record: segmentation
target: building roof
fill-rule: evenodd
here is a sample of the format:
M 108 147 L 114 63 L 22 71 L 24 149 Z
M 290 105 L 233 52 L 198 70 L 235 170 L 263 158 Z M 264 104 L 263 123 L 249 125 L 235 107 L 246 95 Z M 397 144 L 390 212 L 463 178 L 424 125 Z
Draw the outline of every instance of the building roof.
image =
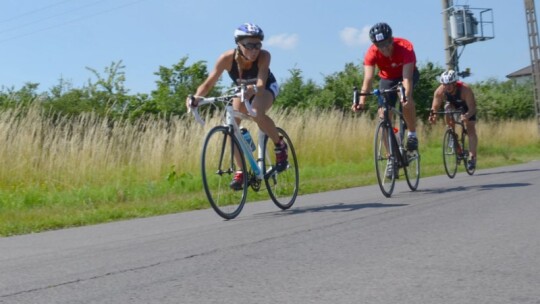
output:
M 508 78 L 514 78 L 527 76 L 531 76 L 532 74 L 532 65 L 530 65 L 521 69 L 511 73 L 506 76 Z

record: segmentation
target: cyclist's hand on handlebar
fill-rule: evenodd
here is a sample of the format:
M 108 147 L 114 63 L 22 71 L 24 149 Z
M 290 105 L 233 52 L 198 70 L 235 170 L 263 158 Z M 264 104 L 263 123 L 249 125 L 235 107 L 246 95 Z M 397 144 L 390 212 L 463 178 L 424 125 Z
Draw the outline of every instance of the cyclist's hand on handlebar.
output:
M 434 124 L 436 121 L 436 114 L 430 113 L 430 114 L 428 119 L 431 124 Z
M 200 98 L 196 97 L 193 95 L 188 95 L 188 97 L 186 99 L 186 106 L 189 111 L 192 108 L 198 107 L 197 106 Z
M 353 104 L 351 108 L 353 112 L 356 112 L 365 110 L 365 104 L 363 103 L 357 103 Z
M 429 113 L 428 121 L 432 124 L 436 122 L 436 119 L 437 117 L 432 108 Z

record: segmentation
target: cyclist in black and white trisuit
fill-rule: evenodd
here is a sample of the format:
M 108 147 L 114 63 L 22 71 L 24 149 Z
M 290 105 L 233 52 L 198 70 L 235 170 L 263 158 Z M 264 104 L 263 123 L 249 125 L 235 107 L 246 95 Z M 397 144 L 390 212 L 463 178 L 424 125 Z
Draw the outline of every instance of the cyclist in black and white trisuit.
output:
M 264 33 L 260 27 L 251 23 L 243 23 L 234 32 L 236 48 L 224 52 L 218 59 L 213 69 L 207 78 L 196 90 L 193 106 L 197 106 L 198 98 L 204 97 L 215 85 L 224 71 L 227 71 L 235 85 L 247 84 L 246 97 L 252 105 L 253 109 L 257 114 L 253 119 L 261 130 L 274 142 L 278 172 L 286 168 L 288 160 L 288 148 L 285 142 L 280 136 L 273 120 L 266 113 L 272 105 L 279 92 L 279 87 L 276 80 L 269 67 L 271 58 L 270 52 L 262 49 L 262 42 L 264 38 Z M 242 188 L 243 182 L 242 172 L 238 171 L 230 185 L 233 189 L 238 190 Z M 246 106 L 237 97 L 233 102 L 233 109 L 247 114 Z M 186 105 L 189 109 L 191 99 L 187 98 Z
M 444 101 L 445 106 L 445 110 L 462 110 L 461 120 L 465 123 L 469 137 L 469 162 L 467 165 L 470 170 L 476 168 L 477 147 L 478 141 L 476 129 L 476 101 L 472 89 L 466 84 L 458 80 L 457 73 L 453 70 L 449 70 L 442 73 L 439 79 L 441 84 L 435 91 L 431 108 L 432 113 L 434 113 L 441 107 Z M 454 120 L 452 115 L 446 115 L 445 120 L 448 126 L 454 128 Z M 430 114 L 429 121 L 433 124 L 436 120 L 436 114 Z

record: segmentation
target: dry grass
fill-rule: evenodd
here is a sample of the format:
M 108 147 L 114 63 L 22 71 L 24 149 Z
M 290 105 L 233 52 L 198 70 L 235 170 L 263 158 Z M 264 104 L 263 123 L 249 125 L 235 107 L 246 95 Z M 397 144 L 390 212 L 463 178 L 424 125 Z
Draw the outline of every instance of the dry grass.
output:
M 0 113 L 0 186 L 4 188 L 21 187 L 30 184 L 48 188 L 76 188 L 91 184 L 97 185 L 125 179 L 139 181 L 161 179 L 173 170 L 179 174 L 198 174 L 202 141 L 209 128 L 220 123 L 221 116 L 206 117 L 207 123 L 203 128 L 191 119 L 174 119 L 168 123 L 161 120 L 153 119 L 132 124 L 125 122 L 116 123 L 112 129 L 104 119 L 88 114 L 76 119 L 62 118 L 54 124 L 46 118 L 36 106 L 22 118 L 20 110 L 11 110 Z M 364 116 L 357 117 L 336 111 L 287 113 L 280 111 L 270 113 L 277 124 L 283 127 L 293 139 L 299 158 L 304 165 L 324 166 L 340 162 L 354 161 L 371 155 L 373 130 L 376 123 Z M 525 146 L 538 143 L 539 137 L 534 121 L 508 121 L 503 123 L 478 123 L 478 131 L 481 148 L 492 147 Z M 444 129 L 441 124 L 430 128 L 419 126 L 422 142 L 439 143 Z M 245 123 L 249 128 L 254 129 L 253 123 Z

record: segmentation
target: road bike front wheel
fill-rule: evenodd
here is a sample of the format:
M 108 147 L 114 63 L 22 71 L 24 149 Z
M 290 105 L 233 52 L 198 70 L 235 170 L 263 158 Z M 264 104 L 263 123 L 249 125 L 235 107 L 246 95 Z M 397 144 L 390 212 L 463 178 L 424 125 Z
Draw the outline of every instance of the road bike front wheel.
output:
M 446 173 L 449 178 L 454 178 L 456 174 L 457 170 L 458 160 L 458 155 L 456 152 L 456 148 L 458 144 L 457 139 L 455 134 L 452 129 L 447 129 L 444 135 L 443 142 L 442 153 L 444 166 Z
M 418 187 L 419 183 L 420 175 L 420 155 L 418 149 L 413 151 L 406 151 L 404 156 L 408 158 L 408 165 L 404 167 L 405 174 L 407 183 L 409 187 L 412 191 L 416 191 Z
M 464 166 L 466 171 L 469 175 L 473 175 L 475 171 L 475 168 L 471 169 L 470 170 L 468 165 L 469 157 L 469 153 L 470 149 L 469 142 L 469 137 L 467 132 L 463 132 L 462 137 L 463 157 Z
M 392 142 L 390 136 L 393 136 L 393 132 L 389 132 L 391 130 L 384 121 L 380 121 L 376 129 L 374 140 L 374 159 L 378 184 L 384 196 L 389 198 L 392 194 L 394 189 L 397 171 L 398 168 L 396 158 L 393 151 Z
M 282 129 L 278 127 L 277 129 L 280 137 L 282 137 L 288 148 L 288 165 L 283 171 L 279 172 L 276 169 L 276 158 L 274 150 L 274 145 L 267 135 L 265 137 L 263 151 L 263 167 L 265 171 L 265 183 L 270 196 L 275 205 L 284 210 L 289 209 L 295 203 L 299 188 L 299 174 L 298 161 L 292 141 L 286 132 Z
M 240 145 L 238 141 L 230 132 L 228 127 L 224 126 L 217 126 L 210 130 L 205 139 L 201 158 L 202 180 L 206 195 L 212 207 L 217 214 L 226 219 L 233 219 L 239 215 L 246 201 L 248 186 L 248 175 L 246 169 L 246 164 L 244 155 L 240 150 Z M 230 184 L 237 173 L 242 173 L 242 185 L 240 189 L 237 186 L 234 190 Z M 237 164 L 241 165 L 242 170 Z

